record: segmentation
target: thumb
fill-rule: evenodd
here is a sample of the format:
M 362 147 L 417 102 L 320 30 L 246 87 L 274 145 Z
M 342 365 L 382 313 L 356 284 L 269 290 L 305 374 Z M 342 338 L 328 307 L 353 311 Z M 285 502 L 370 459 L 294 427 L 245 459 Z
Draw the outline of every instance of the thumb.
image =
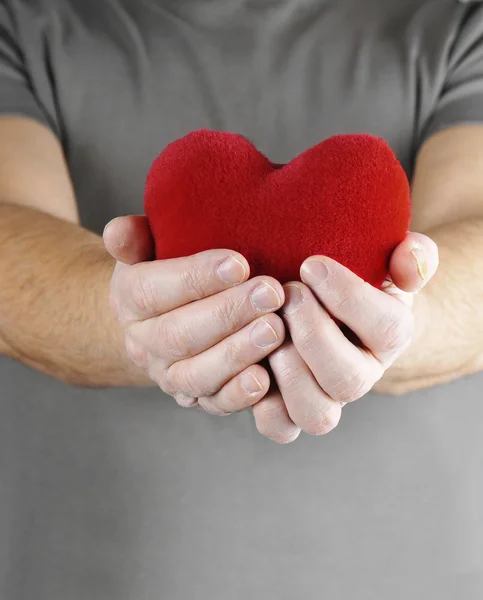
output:
M 415 293 L 424 287 L 436 273 L 439 263 L 439 257 L 438 248 L 434 241 L 422 234 L 416 233 L 409 233 L 404 241 L 396 247 L 391 257 L 390 264 L 390 278 L 397 288 L 405 292 Z
M 103 238 L 106 249 L 113 258 L 122 263 L 132 265 L 141 262 L 152 260 L 154 257 L 154 242 L 148 224 L 147 217 L 139 215 L 135 215 L 115 218 L 106 225 L 103 234 Z

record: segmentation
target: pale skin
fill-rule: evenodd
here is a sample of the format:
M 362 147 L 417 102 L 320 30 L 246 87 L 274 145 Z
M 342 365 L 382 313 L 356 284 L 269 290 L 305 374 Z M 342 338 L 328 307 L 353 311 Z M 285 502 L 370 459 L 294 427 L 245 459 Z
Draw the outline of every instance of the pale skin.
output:
M 304 283 L 291 282 L 283 286 L 269 278 L 248 279 L 249 268 L 242 256 L 232 254 L 233 261 L 221 277 L 229 281 L 228 287 L 220 277 L 220 261 L 228 251 L 212 251 L 184 259 L 144 262 L 150 255 L 127 255 L 131 241 L 144 239 L 144 248 L 150 248 L 147 220 L 136 216 L 135 236 L 131 218 L 117 219 L 107 227 L 104 236 L 107 249 L 118 260 L 111 285 L 111 304 L 126 335 L 127 351 L 132 360 L 167 393 L 185 407 L 198 406 L 211 414 L 225 416 L 251 407 L 259 433 L 281 443 L 293 442 L 302 431 L 311 435 L 327 434 L 340 422 L 342 405 L 362 398 L 409 346 L 414 329 L 413 292 L 421 290 L 437 269 L 438 249 L 432 240 L 422 234 L 410 234 L 395 251 L 391 260 L 391 274 L 398 287 L 388 280 L 383 291 L 377 290 L 334 261 L 323 257 L 312 257 L 302 265 L 301 276 Z M 361 348 L 346 338 L 332 317 L 346 324 L 365 345 Z M 257 363 L 267 356 L 273 374 L 272 381 L 266 369 Z M 265 326 L 260 349 L 257 336 L 262 322 Z M 281 318 L 272 312 L 281 308 Z
M 391 265 L 392 284 L 383 291 L 371 289 L 341 266 L 322 257 L 310 257 L 309 265 L 321 261 L 329 269 L 326 279 L 310 280 L 307 269 L 302 269 L 302 282 L 284 286 L 267 277 L 251 279 L 244 258 L 228 250 L 216 250 L 186 259 L 150 262 L 152 243 L 143 217 L 126 217 L 109 224 L 103 239 L 79 226 L 75 197 L 59 143 L 45 127 L 24 118 L 0 117 L 0 267 L 0 352 L 66 382 L 87 386 L 133 386 L 158 385 L 185 406 L 196 405 L 219 415 L 252 408 L 259 432 L 278 442 L 291 442 L 303 431 L 314 435 L 326 433 L 338 424 L 342 403 L 360 400 L 370 388 L 394 395 L 449 381 L 483 369 L 483 283 L 479 274 L 483 253 L 483 183 L 480 176 L 483 164 L 483 126 L 454 127 L 434 136 L 420 150 L 413 185 L 414 231 L 393 254 Z M 355 347 L 339 332 L 329 314 L 350 325 L 367 347 Z M 236 259 L 234 271 L 217 274 L 218 265 L 231 256 Z M 266 325 L 266 338 L 257 338 L 253 330 L 260 324 Z M 258 363 L 267 357 L 273 373 L 271 389 L 269 373 Z M 298 288 L 304 300 L 299 307 L 292 305 Z M 268 284 L 267 293 L 251 293 L 263 283 Z M 442 262 L 435 278 L 438 259 L 437 244 Z M 288 331 L 292 341 L 283 341 Z

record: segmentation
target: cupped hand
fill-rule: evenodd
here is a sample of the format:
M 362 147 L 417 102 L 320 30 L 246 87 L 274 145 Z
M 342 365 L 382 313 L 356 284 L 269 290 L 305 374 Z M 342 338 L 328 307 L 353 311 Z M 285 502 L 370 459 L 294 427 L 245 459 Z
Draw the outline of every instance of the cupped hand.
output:
M 390 276 L 380 291 L 368 284 L 340 264 L 326 257 L 314 256 L 303 263 L 301 270 L 301 282 L 291 282 L 284 286 L 286 299 L 282 312 L 288 334 L 287 341 L 270 355 L 269 362 L 276 384 L 270 391 L 253 409 L 259 432 L 280 443 L 292 442 L 303 431 L 311 435 L 326 434 L 338 425 L 343 405 L 359 399 L 369 392 L 393 363 L 410 346 L 414 325 L 412 306 L 414 294 L 423 288 L 436 272 L 438 264 L 438 251 L 434 242 L 425 235 L 412 233 L 395 249 L 390 262 Z
M 284 291 L 280 283 L 269 277 L 258 277 L 248 280 L 249 267 L 244 257 L 234 251 L 218 249 L 183 258 L 153 261 L 153 245 L 146 219 L 140 216 L 117 218 L 107 225 L 103 235 L 107 251 L 117 260 L 112 279 L 110 298 L 111 306 L 124 332 L 128 355 L 162 390 L 176 399 L 179 404 L 186 407 L 198 405 L 210 413 L 222 415 L 240 411 L 255 404 L 266 394 L 270 384 L 269 374 L 259 363 L 283 342 L 285 331 L 282 319 L 275 313 L 284 303 Z

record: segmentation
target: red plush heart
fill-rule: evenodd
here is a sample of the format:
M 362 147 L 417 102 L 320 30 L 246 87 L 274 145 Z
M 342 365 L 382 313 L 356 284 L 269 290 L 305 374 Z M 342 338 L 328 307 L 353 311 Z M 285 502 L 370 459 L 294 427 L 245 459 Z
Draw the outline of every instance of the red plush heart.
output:
M 154 162 L 146 182 L 145 210 L 155 242 L 157 259 L 176 258 L 215 248 L 233 249 L 243 254 L 251 265 L 251 275 L 271 275 L 283 283 L 299 279 L 300 266 L 305 259 L 314 255 L 325 255 L 337 260 L 374 286 L 379 287 L 387 276 L 389 258 L 393 250 L 406 236 L 410 221 L 410 190 L 405 172 L 386 142 L 372 135 L 344 135 L 332 137 L 305 152 L 286 165 L 274 165 L 243 136 L 201 129 L 170 144 Z

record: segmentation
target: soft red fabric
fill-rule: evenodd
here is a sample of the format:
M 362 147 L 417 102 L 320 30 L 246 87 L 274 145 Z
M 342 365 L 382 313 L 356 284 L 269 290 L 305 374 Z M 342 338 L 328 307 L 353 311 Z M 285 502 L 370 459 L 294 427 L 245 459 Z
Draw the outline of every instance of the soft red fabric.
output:
M 369 135 L 342 135 L 333 137 L 308 150 L 286 165 L 274 165 L 245 138 L 235 134 L 201 130 L 190 134 L 170 144 L 155 161 L 147 178 L 145 194 L 145 210 L 155 241 L 157 259 L 180 257 L 215 248 L 233 249 L 243 254 L 251 264 L 251 275 L 271 275 L 283 283 L 299 279 L 301 262 L 312 255 L 325 255 L 337 260 L 378 288 L 388 274 L 388 260 L 392 251 L 406 236 L 410 221 L 410 189 L 404 170 L 385 141 Z

